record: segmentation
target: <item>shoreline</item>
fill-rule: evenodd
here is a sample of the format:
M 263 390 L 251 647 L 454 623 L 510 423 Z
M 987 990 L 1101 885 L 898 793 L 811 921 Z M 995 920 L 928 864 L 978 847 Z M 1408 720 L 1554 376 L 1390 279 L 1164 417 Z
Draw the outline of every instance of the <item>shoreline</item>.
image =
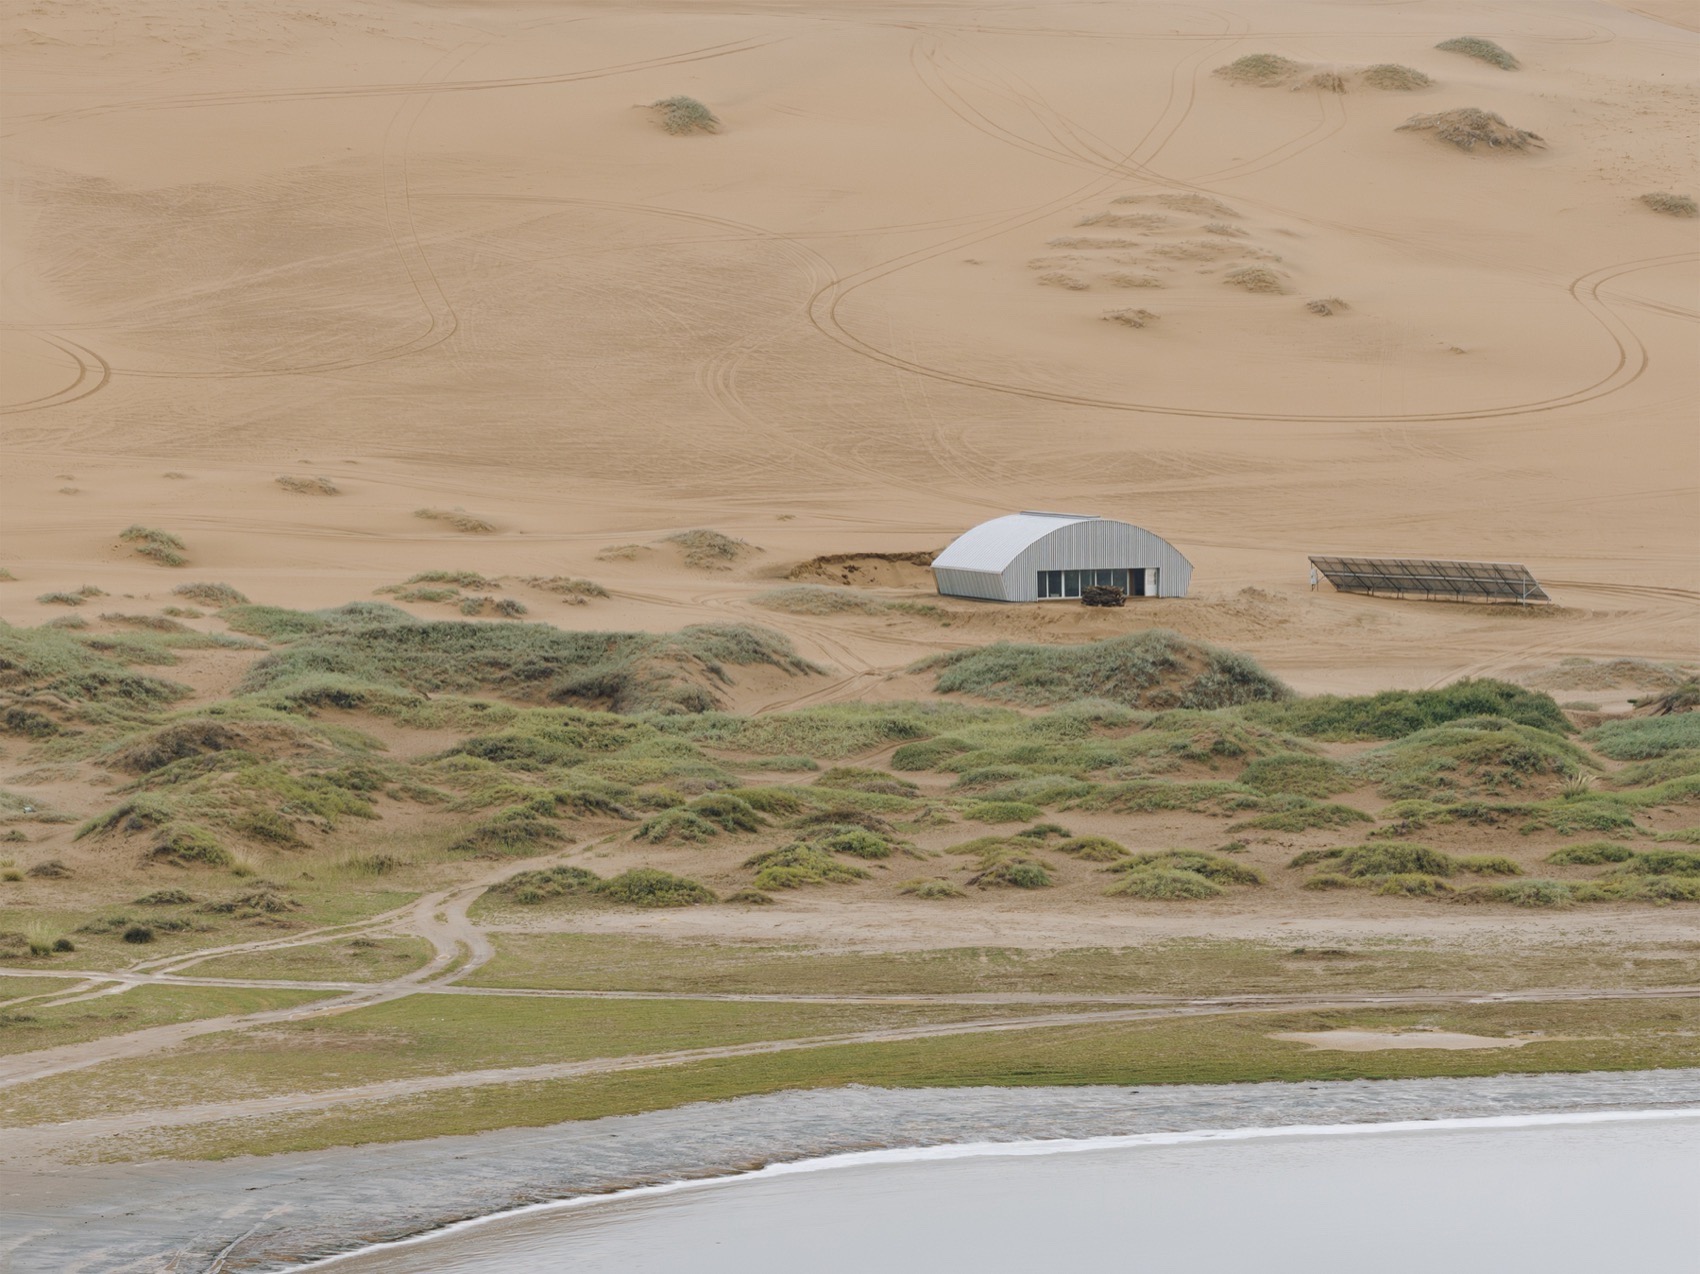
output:
M 16 1271 L 155 1271 L 218 1266 L 225 1271 L 290 1269 L 542 1205 L 680 1182 L 722 1179 L 777 1165 L 868 1151 L 1169 1134 L 1607 1112 L 1658 1111 L 1700 1106 L 1700 1068 L 1678 1070 L 1426 1079 L 1074 1088 L 881 1089 L 858 1087 L 780 1093 L 537 1128 L 214 1162 L 182 1161 L 80 1166 L 0 1174 L 12 1204 L 1 1257 Z

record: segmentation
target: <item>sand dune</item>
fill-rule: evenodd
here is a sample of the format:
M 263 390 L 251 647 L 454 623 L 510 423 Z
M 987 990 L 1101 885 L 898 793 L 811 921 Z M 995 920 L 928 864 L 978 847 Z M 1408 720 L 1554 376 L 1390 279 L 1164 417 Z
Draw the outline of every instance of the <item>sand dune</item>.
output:
M 227 579 L 261 601 L 334 604 L 432 568 L 596 579 L 615 594 L 592 604 L 536 603 L 533 613 L 568 626 L 669 626 L 739 611 L 795 563 L 823 554 L 933 550 L 980 517 L 1020 507 L 1082 508 L 1151 525 L 1195 560 L 1198 602 L 1101 617 L 967 614 L 958 625 L 758 614 L 848 673 L 882 672 L 941 644 L 1020 631 L 1061 639 L 1148 619 L 1246 646 L 1304 688 L 1410 684 L 1585 655 L 1691 656 L 1698 632 L 1695 223 L 1637 203 L 1650 190 L 1695 193 L 1693 5 L 1549 3 L 1464 12 L 1443 3 L 860 6 L 781 2 L 756 11 L 387 3 L 316 9 L 184 0 L 96 8 L 36 0 L 7 20 L 4 402 L 4 616 L 29 623 L 55 613 L 32 598 L 83 583 L 160 600 L 182 575 L 140 560 L 115 538 L 134 522 L 180 535 L 196 578 Z M 1308 594 L 1303 555 L 1326 549 L 1528 561 L 1564 606 L 1538 618 Z M 1468 107 L 1495 113 L 1548 144 L 1521 154 L 1465 152 L 1397 127 L 1410 117 Z M 711 574 L 658 550 L 605 561 L 603 549 L 709 526 L 767 550 Z M 1212 72 L 1256 52 L 1343 74 L 1346 91 L 1239 84 Z M 701 99 L 724 123 L 718 134 L 668 135 L 648 104 L 679 93 Z M 1355 69 L 1384 62 L 1413 67 L 1434 82 L 1410 93 L 1366 88 Z M 1495 40 L 1520 61 L 1513 72 L 1433 47 L 1461 33 Z M 420 509 L 471 511 L 488 535 L 413 516 Z M 333 483 L 336 499 L 305 499 L 279 476 Z

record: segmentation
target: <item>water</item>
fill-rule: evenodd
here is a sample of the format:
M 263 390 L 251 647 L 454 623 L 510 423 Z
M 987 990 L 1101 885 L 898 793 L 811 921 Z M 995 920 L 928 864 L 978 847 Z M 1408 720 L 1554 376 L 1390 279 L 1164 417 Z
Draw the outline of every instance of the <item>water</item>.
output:
M 1583 1115 L 1516 1116 L 1436 1123 L 1248 1130 L 871 1152 L 786 1165 L 720 1181 L 653 1188 L 597 1200 L 551 1205 L 325 1264 L 335 1274 L 532 1274 L 561 1271 L 631 1274 L 880 1274 L 1015 1273 L 1054 1269 L 1200 1274 L 1329 1274 L 1341 1271 L 1393 1274 L 1635 1271 L 1640 1274 L 1700 1272 L 1700 1110 Z

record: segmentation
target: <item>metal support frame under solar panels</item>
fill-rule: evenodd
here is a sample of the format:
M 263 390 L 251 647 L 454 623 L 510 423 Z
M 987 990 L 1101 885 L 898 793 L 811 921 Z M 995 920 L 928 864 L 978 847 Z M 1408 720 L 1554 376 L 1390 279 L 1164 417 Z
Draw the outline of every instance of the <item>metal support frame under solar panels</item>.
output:
M 1309 561 L 1340 592 L 1433 600 L 1550 603 L 1551 599 L 1525 566 L 1518 564 L 1399 558 L 1381 559 L 1312 555 Z

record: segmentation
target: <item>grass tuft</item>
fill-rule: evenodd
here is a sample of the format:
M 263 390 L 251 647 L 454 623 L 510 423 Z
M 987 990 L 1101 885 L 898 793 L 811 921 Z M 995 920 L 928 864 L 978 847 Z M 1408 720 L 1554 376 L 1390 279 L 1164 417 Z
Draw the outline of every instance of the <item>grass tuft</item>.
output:
M 464 509 L 456 508 L 447 510 L 427 507 L 415 510 L 414 516 L 421 519 L 441 522 L 460 532 L 475 534 L 485 534 L 492 533 L 497 529 L 494 524 L 485 519 L 468 513 Z
M 661 125 L 670 135 L 690 135 L 698 132 L 715 133 L 721 129 L 720 121 L 704 104 L 692 97 L 679 95 L 652 102 L 652 108 L 661 112 Z
M 248 603 L 249 599 L 234 587 L 224 583 L 198 582 L 179 585 L 172 590 L 173 594 L 212 608 L 221 609 L 228 606 Z
M 333 481 L 324 477 L 309 477 L 294 475 L 283 475 L 274 479 L 275 483 L 285 490 L 293 493 L 328 496 L 340 494 L 340 490 Z
M 1383 63 L 1370 66 L 1362 72 L 1362 80 L 1371 87 L 1386 91 L 1413 91 L 1430 86 L 1434 81 L 1423 72 L 1404 65 Z
M 168 532 L 154 528 L 132 525 L 120 533 L 121 540 L 132 545 L 136 553 L 160 565 L 178 567 L 186 564 L 186 546 L 180 538 Z
M 1538 134 L 1511 126 L 1499 114 L 1472 107 L 1466 107 L 1440 112 L 1413 116 L 1394 131 L 1424 131 L 1434 133 L 1437 139 L 1467 151 L 1472 150 L 1479 144 L 1491 149 L 1522 151 L 1545 147 L 1545 142 Z
M 752 546 L 745 541 L 733 538 L 713 530 L 699 528 L 680 532 L 664 537 L 664 542 L 676 544 L 682 549 L 685 565 L 696 569 L 719 570 L 729 569 L 731 564 L 752 550 Z
M 1438 50 L 1459 53 L 1485 62 L 1504 70 L 1518 70 L 1521 64 L 1512 54 L 1494 42 L 1474 36 L 1462 36 L 1443 41 L 1434 46 Z
M 1214 74 L 1235 82 L 1263 86 L 1277 85 L 1305 70 L 1303 64 L 1273 53 L 1255 53 L 1243 56 L 1231 63 L 1216 69 Z
M 1692 218 L 1700 216 L 1700 206 L 1693 197 L 1665 191 L 1655 191 L 1639 196 L 1639 202 L 1657 213 L 1684 218 Z

